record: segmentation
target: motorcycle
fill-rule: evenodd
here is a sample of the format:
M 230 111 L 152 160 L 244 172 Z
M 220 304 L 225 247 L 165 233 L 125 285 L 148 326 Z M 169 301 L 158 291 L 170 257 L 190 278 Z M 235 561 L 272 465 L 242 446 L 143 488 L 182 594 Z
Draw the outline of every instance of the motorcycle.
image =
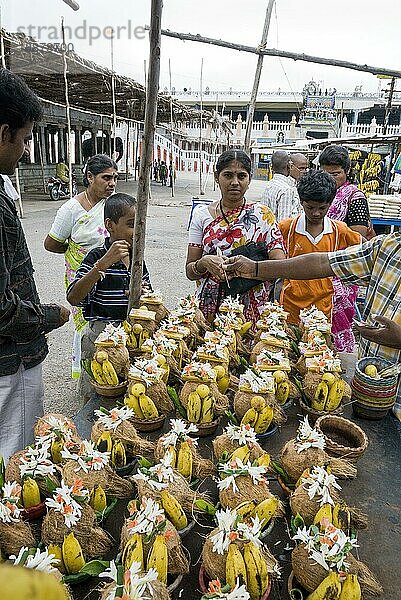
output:
M 69 182 L 67 183 L 62 182 L 58 177 L 51 177 L 48 181 L 48 189 L 51 199 L 54 201 L 65 198 L 69 198 L 70 196 Z M 73 172 L 72 179 L 72 196 L 75 197 L 78 193 L 78 189 L 75 176 Z

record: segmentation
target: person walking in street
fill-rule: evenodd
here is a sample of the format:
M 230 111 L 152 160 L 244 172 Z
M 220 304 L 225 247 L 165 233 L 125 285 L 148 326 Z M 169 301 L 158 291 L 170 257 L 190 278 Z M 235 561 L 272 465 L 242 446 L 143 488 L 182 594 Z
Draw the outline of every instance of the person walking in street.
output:
M 24 232 L 16 211 L 14 201 L 5 191 L 3 179 L 0 175 L 0 453 L 6 462 L 10 455 L 33 442 L 33 426 L 37 418 L 43 415 L 44 391 L 42 373 L 42 364 L 48 352 L 45 334 L 63 325 L 68 321 L 70 313 L 69 308 L 56 304 L 41 304 L 33 276 L 34 271 Z M 28 154 L 34 122 L 42 118 L 42 109 L 39 99 L 20 78 L 6 69 L 0 69 L 0 173 L 10 176 L 14 174 L 18 162 L 24 154 Z
M 298 194 L 295 187 L 291 182 L 289 178 L 291 162 L 289 154 L 285 151 L 280 150 L 273 153 L 272 158 L 272 164 L 273 178 L 267 184 L 262 196 L 261 203 L 267 205 L 275 216 L 278 223 L 287 218 L 294 217 L 301 212 L 301 208 Z
M 161 161 L 159 169 L 159 173 L 160 179 L 162 186 L 166 186 L 167 184 L 168 169 L 166 163 L 163 161 Z

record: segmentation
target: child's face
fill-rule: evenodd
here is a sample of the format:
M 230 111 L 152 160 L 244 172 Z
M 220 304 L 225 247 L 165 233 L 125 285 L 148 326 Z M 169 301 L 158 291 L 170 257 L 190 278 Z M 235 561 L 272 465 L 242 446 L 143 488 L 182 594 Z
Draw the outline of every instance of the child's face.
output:
M 108 229 L 110 234 L 110 238 L 111 242 L 122 240 L 125 240 L 132 248 L 133 239 L 135 216 L 135 207 L 131 206 L 123 216 L 121 216 L 117 223 L 112 222 L 114 221 L 109 220 L 108 224 Z
M 301 202 L 304 210 L 307 221 L 313 224 L 321 224 L 329 209 L 330 203 L 319 202 L 319 201 L 306 200 Z

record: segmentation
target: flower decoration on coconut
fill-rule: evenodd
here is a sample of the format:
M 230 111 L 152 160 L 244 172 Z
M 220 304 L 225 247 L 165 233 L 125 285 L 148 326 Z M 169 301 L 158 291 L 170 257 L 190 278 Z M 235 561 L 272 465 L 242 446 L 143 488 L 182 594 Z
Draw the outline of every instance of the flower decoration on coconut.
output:
M 54 490 L 53 498 L 48 498 L 45 503 L 48 508 L 52 508 L 57 512 L 62 514 L 66 526 L 70 528 L 78 523 L 82 515 L 82 504 L 89 500 L 89 490 L 83 487 L 83 483 L 81 479 L 76 479 L 73 485 L 68 487 L 62 479 L 60 486 Z
M 116 432 L 114 431 L 123 423 L 130 420 L 134 415 L 134 411 L 126 406 L 120 407 L 122 408 L 115 407 L 109 411 L 103 409 L 99 410 L 95 410 L 94 413 L 98 418 L 98 422 L 104 429 Z
M 26 568 L 40 571 L 52 574 L 58 575 L 59 571 L 54 565 L 59 564 L 59 559 L 47 549 L 43 550 L 43 551 L 38 548 L 35 549 L 35 553 L 32 555 L 28 547 L 22 547 L 17 556 L 12 554 L 9 558 L 13 561 L 14 566 L 22 566 Z
M 213 451 L 218 462 L 226 463 L 229 459 L 234 460 L 237 456 L 244 462 L 250 462 L 259 466 L 263 465 L 268 468 L 271 462 L 270 455 L 264 451 L 257 441 L 257 435 L 251 424 L 246 424 L 234 425 L 230 424 L 225 429 L 222 434 L 213 440 Z
M 78 468 L 82 469 L 86 474 L 90 471 L 99 471 L 109 464 L 110 456 L 110 452 L 101 452 L 96 448 L 94 443 L 88 440 L 83 440 L 78 451 L 73 453 L 66 449 L 62 452 L 62 457 L 68 460 L 76 461 Z
M 210 582 L 209 584 L 207 593 L 202 596 L 201 600 L 217 599 L 228 600 L 250 600 L 251 596 L 244 585 L 238 582 L 232 590 L 230 585 L 224 585 L 223 587 L 219 579 L 217 579 Z
M 317 526 L 313 525 L 307 528 L 298 529 L 292 540 L 303 543 L 311 559 L 328 571 L 335 570 L 340 573 L 348 571 L 350 565 L 347 561 L 347 557 L 352 550 L 358 547 L 357 538 L 346 535 L 342 530 L 335 527 L 327 521 L 324 525 L 324 529 L 322 532 Z
M 115 562 L 111 560 L 110 567 L 100 574 L 99 577 L 112 580 L 112 584 L 106 587 L 101 596 L 101 600 L 114 600 L 117 598 L 121 598 L 125 600 L 152 600 L 156 598 L 163 600 L 167 600 L 169 596 L 167 589 L 158 579 L 158 573 L 155 568 L 151 568 L 144 574 L 141 562 L 133 562 L 129 569 L 124 572 L 116 566 Z
M 311 427 L 307 416 L 300 422 L 295 440 L 295 444 L 297 452 L 300 453 L 310 448 L 317 448 L 324 451 L 325 446 L 325 442 L 324 435 L 316 429 Z
M 14 482 L 6 482 L 3 486 L 0 493 L 1 497 L 0 502 L 0 520 L 4 523 L 15 523 L 19 521 L 21 512 L 18 506 L 21 500 L 22 487 L 17 482 L 13 481 Z

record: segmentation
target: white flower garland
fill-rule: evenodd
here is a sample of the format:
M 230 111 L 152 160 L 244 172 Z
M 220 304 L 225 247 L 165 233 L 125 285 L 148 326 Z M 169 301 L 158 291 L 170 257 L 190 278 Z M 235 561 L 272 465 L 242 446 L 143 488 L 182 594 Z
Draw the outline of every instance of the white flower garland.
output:
M 321 506 L 327 503 L 334 505 L 335 503 L 330 494 L 330 487 L 341 491 L 341 486 L 338 484 L 334 475 L 330 474 L 322 467 L 315 466 L 308 477 L 305 477 L 301 480 L 304 488 L 307 492 L 310 499 L 312 499 L 316 496 L 320 496 L 319 502 Z
M 45 477 L 49 475 L 53 475 L 56 471 L 56 467 L 50 457 L 50 449 L 52 441 L 52 437 L 48 436 L 46 437 L 40 437 L 36 438 L 35 443 L 33 447 L 29 447 L 25 450 L 23 455 L 19 458 L 19 466 L 21 477 L 29 477 L 33 478 L 40 477 Z
M 1 497 L 0 504 L 0 520 L 4 523 L 15 523 L 19 522 L 21 510 L 17 507 L 19 502 L 20 504 L 22 487 L 15 481 L 10 482 L 6 482 L 3 486 L 0 493 Z
M 115 562 L 111 560 L 110 567 L 100 574 L 99 577 L 111 579 L 117 584 L 108 595 L 106 600 L 115 600 L 117 597 L 117 592 L 119 592 L 119 597 L 135 600 L 152 600 L 154 597 L 152 588 L 150 584 L 158 578 L 158 572 L 153 568 L 149 569 L 146 574 L 141 574 L 142 566 L 139 562 L 133 562 L 130 568 L 125 574 L 123 583 L 119 585 L 118 572 Z
M 87 440 L 82 440 L 78 453 L 72 452 L 66 448 L 61 452 L 62 457 L 68 460 L 73 460 L 77 462 L 79 466 L 76 470 L 77 471 L 81 468 L 86 474 L 90 471 L 97 471 L 102 469 L 109 463 L 110 453 L 108 452 L 101 452 L 96 449 L 94 442 Z
M 234 492 L 239 491 L 235 479 L 240 476 L 249 476 L 251 479 L 253 484 L 256 485 L 265 480 L 265 476 L 267 472 L 267 467 L 263 466 L 253 466 L 249 463 L 243 463 L 241 459 L 237 458 L 235 460 L 228 463 L 222 464 L 219 465 L 219 471 L 220 475 L 227 475 L 217 483 L 217 487 L 220 491 L 225 490 L 232 486 Z
M 218 531 L 210 537 L 213 545 L 213 552 L 222 555 L 227 551 L 229 546 L 235 539 L 251 541 L 259 548 L 263 546 L 259 538 L 261 531 L 261 523 L 258 516 L 251 518 L 251 524 L 242 522 L 235 510 L 227 509 L 218 511 L 216 514 L 217 525 Z
M 310 426 L 307 415 L 302 421 L 301 421 L 297 431 L 296 441 L 295 445 L 298 453 L 310 448 L 316 448 L 324 450 L 325 446 L 325 442 L 324 435 L 315 429 Z
M 187 424 L 187 423 L 180 419 L 171 419 L 170 424 L 171 430 L 163 436 L 162 435 L 161 441 L 164 447 L 167 448 L 170 446 L 176 447 L 178 441 L 182 442 L 186 441 L 195 447 L 197 444 L 197 438 L 191 438 L 189 434 L 198 432 L 198 428 L 195 424 L 191 423 Z
M 332 524 L 328 524 L 322 533 L 318 526 L 313 525 L 308 528 L 298 528 L 297 532 L 292 539 L 304 543 L 311 559 L 315 561 L 327 571 L 336 570 L 337 572 L 348 571 L 350 565 L 346 561 L 347 556 L 351 550 L 358 547 L 356 538 L 350 538 L 340 529 L 335 528 Z
M 98 336 L 95 341 L 95 344 L 103 342 L 113 342 L 114 346 L 121 345 L 125 345 L 127 340 L 127 334 L 122 326 L 115 326 L 111 323 L 108 323 L 105 328 Z
M 77 479 L 73 486 L 67 486 L 63 479 L 61 482 L 60 487 L 56 488 L 53 494 L 53 497 L 46 499 L 45 503 L 47 507 L 52 508 L 57 512 L 61 513 L 64 519 L 65 525 L 70 528 L 78 523 L 82 515 L 82 505 L 74 498 L 79 497 L 84 501 L 89 499 L 89 490 L 82 487 L 82 480 Z
M 140 505 L 138 509 L 135 508 L 130 510 L 130 514 L 127 521 L 127 528 L 129 535 L 133 535 L 135 533 L 150 535 L 153 533 L 154 529 L 162 523 L 166 521 L 164 510 L 157 502 L 150 498 L 143 497 Z
M 134 416 L 134 411 L 128 407 L 125 406 L 120 408 L 115 407 L 106 413 L 102 410 L 95 410 L 94 413 L 98 418 L 98 423 L 103 426 L 107 430 L 116 431 L 117 427 L 122 423 L 130 419 Z
M 225 433 L 231 441 L 236 441 L 240 445 L 248 445 L 257 444 L 257 440 L 256 433 L 252 427 L 249 424 L 236 426 L 234 425 L 228 425 L 225 430 Z
M 265 371 L 256 373 L 251 369 L 247 369 L 245 373 L 240 375 L 239 383 L 239 387 L 250 388 L 252 392 L 257 393 L 269 393 L 273 394 L 275 390 L 275 384 L 274 379 L 271 373 Z

